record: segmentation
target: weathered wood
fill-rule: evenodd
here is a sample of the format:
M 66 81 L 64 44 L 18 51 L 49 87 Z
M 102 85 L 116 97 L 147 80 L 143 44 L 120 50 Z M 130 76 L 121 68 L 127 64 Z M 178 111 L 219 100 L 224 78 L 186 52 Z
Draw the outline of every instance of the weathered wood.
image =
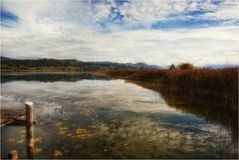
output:
M 1 109 L 1 122 L 0 120 L 1 127 L 8 125 L 10 125 L 16 121 L 18 121 L 20 119 L 25 119 L 25 115 L 23 110 L 17 110 L 5 109 Z
M 3 127 L 12 123 L 13 123 L 13 120 L 11 119 L 5 119 L 3 120 L 2 118 L 1 122 L 1 126 L 0 127 Z
M 26 110 L 26 119 L 27 123 L 26 130 L 27 143 L 27 147 L 31 150 L 33 150 L 34 146 L 34 133 L 33 128 L 34 124 L 33 113 L 33 103 L 31 102 L 26 102 L 25 106 Z
M 34 147 L 27 147 L 27 159 L 34 159 Z
M 11 150 L 8 154 L 8 158 L 11 160 L 18 160 L 18 151 L 16 150 Z
M 33 112 L 33 103 L 31 102 L 26 102 L 25 104 L 25 108 L 26 116 L 25 116 L 22 114 L 16 114 L 16 111 L 7 112 L 6 111 L 4 115 L 5 119 L 2 118 L 2 111 L 1 114 L 1 127 L 2 125 L 3 124 L 18 125 L 22 125 L 26 126 L 26 130 L 27 148 L 27 155 L 28 159 L 33 159 L 34 157 L 34 133 L 33 128 L 36 122 L 34 121 Z M 8 155 L 9 159 L 16 160 L 18 159 L 18 151 L 16 150 L 12 150 L 12 151 L 8 153 Z M 3 121 L 4 119 L 4 123 L 2 123 Z M 11 115 L 11 117 L 8 116 Z
M 33 128 L 33 124 L 29 125 L 29 123 L 26 127 L 26 131 L 27 143 L 27 150 L 28 156 L 31 160 L 32 159 L 34 150 L 34 135 Z
M 8 125 L 15 126 L 26 126 L 27 124 L 26 120 L 18 119 L 14 119 L 12 123 L 11 123 Z
M 33 124 L 34 119 L 33 118 L 33 103 L 31 102 L 26 102 L 25 104 L 26 116 L 26 120 L 29 125 Z

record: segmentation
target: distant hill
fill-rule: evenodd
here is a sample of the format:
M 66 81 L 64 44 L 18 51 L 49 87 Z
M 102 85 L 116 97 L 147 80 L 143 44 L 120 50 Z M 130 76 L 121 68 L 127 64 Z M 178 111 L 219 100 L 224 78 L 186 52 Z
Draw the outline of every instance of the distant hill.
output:
M 141 62 L 136 64 L 130 63 L 125 63 L 105 62 L 86 62 L 80 61 L 73 59 L 65 59 L 61 60 L 57 59 L 14 59 L 5 57 L 1 57 L 1 70 L 60 70 L 67 70 L 88 71 L 102 70 L 123 69 L 159 69 L 160 67 L 156 65 L 149 65 Z

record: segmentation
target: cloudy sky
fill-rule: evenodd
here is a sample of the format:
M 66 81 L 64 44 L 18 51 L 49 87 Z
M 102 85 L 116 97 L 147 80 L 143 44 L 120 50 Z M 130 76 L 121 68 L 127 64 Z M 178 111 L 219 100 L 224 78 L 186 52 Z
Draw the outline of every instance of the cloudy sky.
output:
M 159 65 L 168 65 L 173 63 L 177 64 L 181 62 L 191 62 L 197 65 L 218 64 L 239 64 L 239 0 L 146 0 L 38 0 L 1 0 L 1 52 L 2 56 L 14 58 L 32 58 L 30 59 L 40 58 L 75 59 L 86 61 L 97 61 L 132 62 L 142 62 Z

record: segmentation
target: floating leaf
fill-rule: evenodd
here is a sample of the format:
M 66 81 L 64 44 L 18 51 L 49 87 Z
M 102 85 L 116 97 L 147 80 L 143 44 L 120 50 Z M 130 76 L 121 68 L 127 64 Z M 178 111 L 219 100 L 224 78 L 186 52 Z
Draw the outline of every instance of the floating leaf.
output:
M 64 123 L 62 122 L 55 122 L 54 125 L 56 126 L 60 126 Z
M 24 129 L 20 130 L 20 133 L 26 133 L 26 131 L 27 130 Z
M 68 130 L 68 128 L 66 127 L 59 127 L 58 130 L 59 128 L 59 133 L 62 134 L 66 134 Z
M 39 153 L 43 150 L 40 148 L 35 148 L 34 151 L 35 154 Z
M 76 137 L 79 138 L 87 138 L 95 136 L 96 134 L 89 133 L 86 129 L 80 128 L 79 127 L 76 131 L 76 135 L 77 133 Z
M 66 134 L 68 132 L 64 131 L 59 131 L 60 134 Z
M 104 148 L 104 152 L 109 152 L 111 150 L 108 148 Z
M 6 141 L 11 142 L 15 142 L 15 138 L 10 138 Z
M 20 144 L 24 142 L 24 139 L 20 139 L 22 140 L 16 140 L 15 142 L 18 144 Z
M 52 153 L 53 156 L 58 158 L 63 156 L 63 153 L 59 150 L 55 149 L 57 150 L 54 150 L 53 155 Z
M 96 125 L 92 125 L 89 127 L 93 128 L 97 128 L 97 126 Z
M 129 145 L 129 143 L 126 143 L 122 145 L 124 146 L 122 147 L 127 148 Z
M 34 142 L 37 143 L 41 143 L 42 142 L 42 138 L 40 137 L 34 137 Z
M 76 131 L 77 134 L 81 134 L 86 133 L 88 132 L 84 129 L 80 128 L 79 127 Z
M 69 137 L 71 137 L 73 135 L 70 133 L 66 135 Z
M 68 130 L 68 128 L 66 127 L 60 127 L 57 129 L 62 130 Z
M 78 134 L 77 137 L 78 138 L 87 138 L 91 137 L 96 136 L 96 134 L 86 133 L 82 134 Z

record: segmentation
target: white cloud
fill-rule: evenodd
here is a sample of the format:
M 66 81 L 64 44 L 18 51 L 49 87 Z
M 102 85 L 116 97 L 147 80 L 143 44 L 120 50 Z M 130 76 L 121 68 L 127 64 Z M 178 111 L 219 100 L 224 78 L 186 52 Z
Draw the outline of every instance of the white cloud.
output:
M 220 5 L 220 7 L 216 12 L 208 13 L 205 15 L 204 14 L 205 18 L 207 18 L 219 20 L 232 20 L 236 21 L 235 20 L 239 21 L 239 16 L 238 12 L 239 8 L 239 1 L 237 0 L 227 0 L 229 1 L 224 1 L 226 2 L 222 4 L 224 5 Z
M 203 8 L 210 10 L 215 10 L 215 12 L 206 14 L 204 18 L 229 19 L 238 19 L 238 15 L 234 13 L 238 2 L 234 5 L 228 3 L 224 6 L 221 4 L 217 6 L 209 1 L 204 3 L 185 1 L 160 1 L 135 1 L 118 6 L 121 13 L 126 16 L 123 24 L 109 23 L 103 30 L 110 30 L 110 33 L 101 32 L 103 28 L 98 24 L 108 18 L 111 13 L 111 7 L 116 5 L 113 1 L 108 4 L 98 3 L 93 5 L 82 1 L 8 1 L 3 0 L 3 5 L 4 9 L 15 14 L 19 17 L 19 24 L 12 28 L 3 28 L 1 33 L 2 55 L 17 58 L 74 58 L 85 61 L 95 61 L 144 62 L 152 64 L 165 65 L 187 61 L 191 61 L 197 65 L 210 64 L 239 63 L 239 41 L 237 36 L 239 32 L 239 27 L 232 24 L 226 26 L 197 29 L 154 30 L 149 28 L 151 24 L 157 21 L 164 21 L 170 14 L 178 14 Z M 132 29 L 138 25 L 144 25 L 142 29 L 136 30 Z

